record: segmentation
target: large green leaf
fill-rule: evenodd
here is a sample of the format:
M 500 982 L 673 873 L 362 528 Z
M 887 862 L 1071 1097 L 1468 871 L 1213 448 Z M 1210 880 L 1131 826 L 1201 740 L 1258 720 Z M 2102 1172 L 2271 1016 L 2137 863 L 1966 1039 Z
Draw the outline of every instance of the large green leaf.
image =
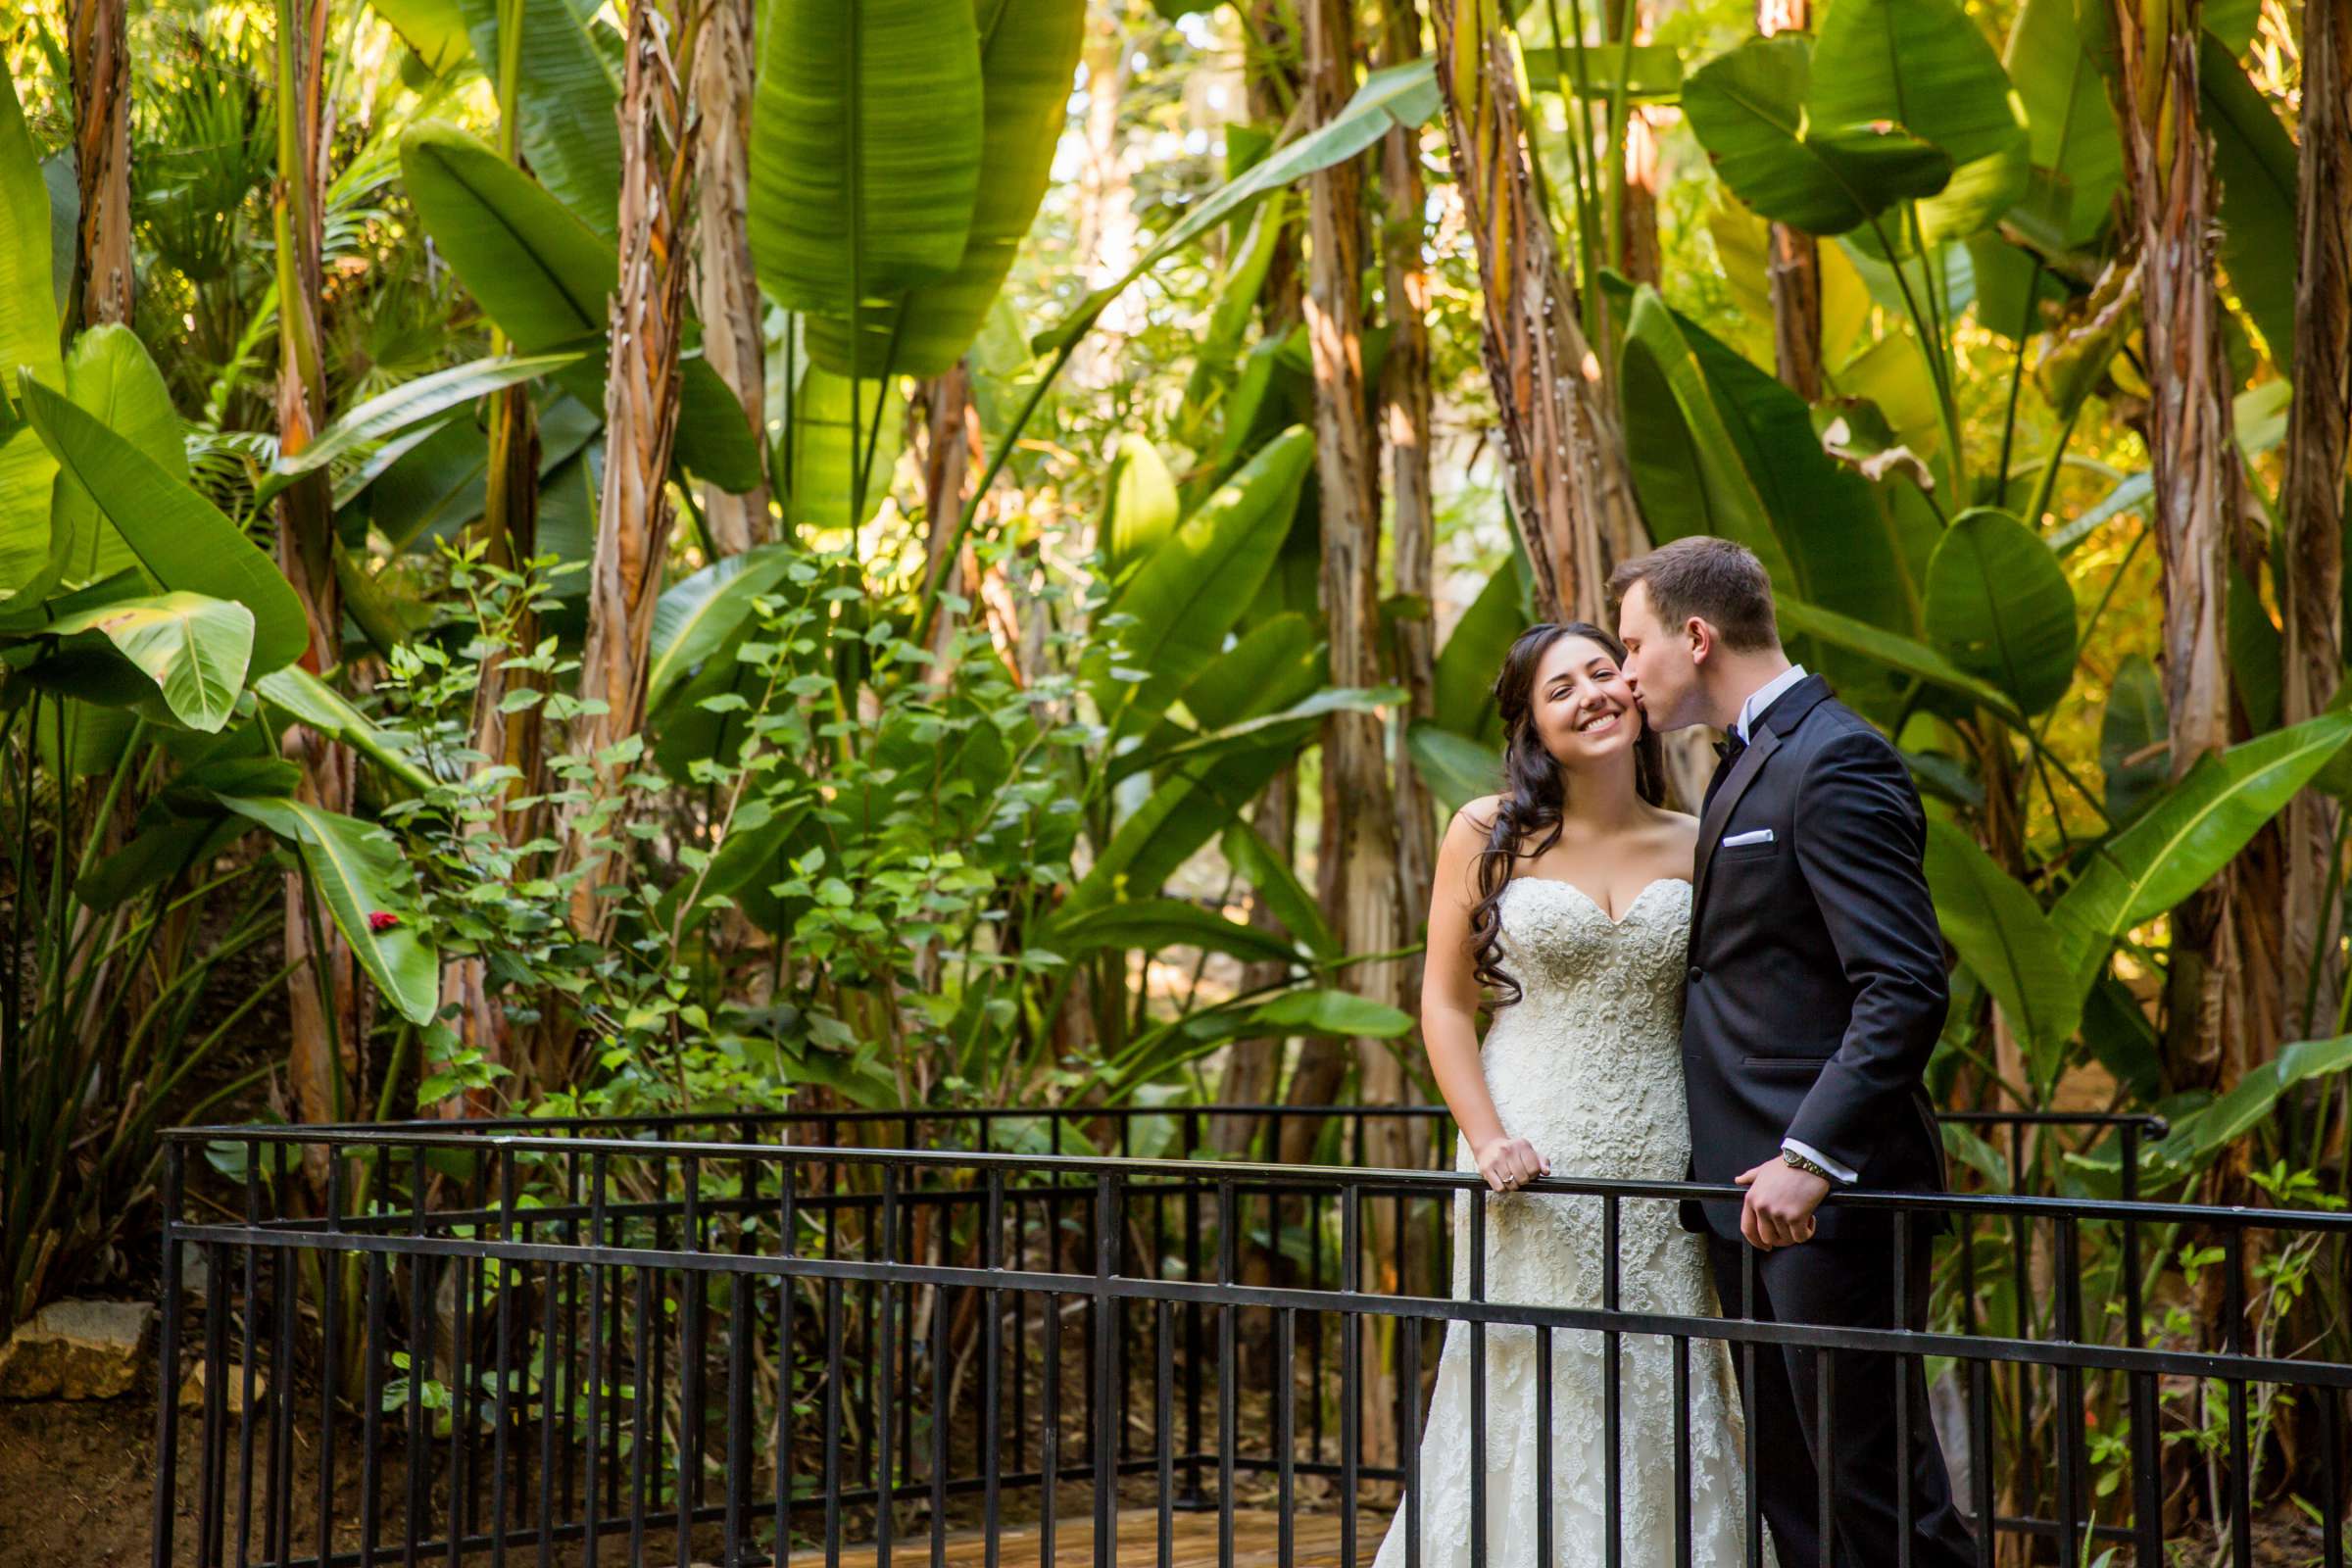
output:
M 1249 823 L 1235 822 L 1226 830 L 1221 843 L 1228 864 L 1247 880 L 1275 919 L 1317 958 L 1327 962 L 1341 957 L 1345 950 L 1326 922 L 1317 904 L 1298 881 L 1291 865 L 1282 860 Z
M 1684 111 L 1721 178 L 1742 201 L 1766 217 L 1821 236 L 1852 230 L 1900 201 L 1934 195 L 1953 177 L 1953 162 L 1944 152 L 1909 133 L 1891 116 L 1872 115 L 1842 122 L 1808 110 L 1813 45 L 1803 34 L 1791 32 L 1743 44 L 1710 61 L 1688 78 L 1681 93 Z
M 1170 947 L 1190 947 L 1224 953 L 1247 961 L 1299 961 L 1299 951 L 1282 935 L 1226 918 L 1195 904 L 1178 900 L 1147 899 L 1087 908 L 1054 925 L 1045 943 L 1054 951 L 1071 955 L 1113 948 L 1152 951 Z
M 1905 676 L 1986 709 L 2014 727 L 2025 727 L 2027 719 L 2004 691 L 1957 666 L 1935 649 L 1917 641 L 1781 594 L 1776 599 L 1777 615 L 1785 632 L 1794 632 L 1869 658 Z
M 918 286 L 900 304 L 867 307 L 860 315 L 863 334 L 858 368 L 868 375 L 887 369 L 918 376 L 935 376 L 951 368 L 977 336 L 1042 201 L 1063 125 L 1085 27 L 1086 0 L 976 0 L 982 82 L 981 179 L 960 260 L 949 276 Z M 844 372 L 850 369 L 845 318 L 825 316 L 808 318 L 808 349 L 819 364 Z
M 2027 0 L 2018 12 L 2003 57 L 2027 118 L 2033 164 L 2052 176 L 2052 196 L 2065 207 L 2055 216 L 2061 241 L 2070 245 L 2087 244 L 2103 223 L 2123 175 L 2121 141 L 2104 81 L 2077 24 L 2075 0 Z M 2013 317 L 2001 327 L 2013 331 Z
M 2203 39 L 2199 67 L 2203 114 L 2213 140 L 2214 172 L 2220 185 L 2216 227 L 2221 261 L 2230 284 L 2280 370 L 2291 372 L 2297 257 L 2297 166 L 2295 145 L 2271 101 L 2222 44 L 2209 36 Z
M 1143 561 L 1111 601 L 1110 611 L 1129 619 L 1116 635 L 1116 644 L 1090 661 L 1089 676 L 1114 725 L 1133 731 L 1155 716 L 1214 658 L 1226 634 L 1249 607 L 1281 548 L 1298 493 L 1313 460 L 1313 437 L 1302 427 L 1293 427 L 1258 454 Z
M 1434 722 L 1445 730 L 1474 740 L 1497 736 L 1500 728 L 1492 689 L 1510 647 L 1533 621 L 1524 557 L 1516 553 L 1494 572 L 1453 627 L 1434 662 Z
M 95 607 L 57 620 L 47 630 L 64 638 L 86 632 L 99 633 L 157 684 L 172 714 L 189 727 L 208 733 L 219 732 L 228 720 L 242 689 L 253 648 L 254 616 L 245 606 L 196 593 L 174 592 Z
M 1195 720 L 1208 731 L 1219 731 L 1303 701 L 1322 684 L 1325 661 L 1316 623 L 1298 612 L 1286 612 L 1265 618 L 1239 637 L 1234 646 L 1216 657 L 1182 690 L 1182 703 Z M 1174 737 L 1154 736 L 1173 746 Z
M 1104 484 L 1105 508 L 1100 531 L 1111 578 L 1115 580 L 1124 567 L 1157 546 L 1178 523 L 1179 500 L 1174 478 L 1152 441 L 1141 433 L 1122 433 L 1115 442 Z
M 1447 811 L 1456 811 L 1472 801 L 1494 792 L 1502 781 L 1502 759 L 1494 747 L 1455 733 L 1435 720 L 1416 719 L 1408 726 L 1406 741 L 1415 767 Z
M 375 443 L 389 441 L 430 425 L 449 412 L 496 390 L 572 368 L 582 357 L 575 353 L 517 358 L 501 356 L 471 362 L 416 377 L 357 406 L 330 422 L 302 453 L 292 458 L 280 457 L 257 488 L 257 502 L 266 502 L 302 475 L 350 458 Z
M 658 710 L 672 688 L 718 650 L 748 618 L 758 597 L 772 590 L 803 555 L 794 546 L 772 543 L 720 560 L 668 587 L 657 601 L 651 637 L 646 704 L 649 711 Z
M 457 67 L 470 62 L 470 51 L 465 13 L 458 0 L 369 0 L 370 8 L 398 34 L 432 75 L 442 75 Z
M 773 300 L 789 309 L 847 317 L 854 303 L 887 299 L 949 276 L 965 255 L 982 181 L 984 122 L 980 46 L 971 0 L 768 0 L 752 119 L 750 160 L 750 242 L 760 282 Z
M 1815 122 L 1841 126 L 1890 122 L 1947 154 L 1954 167 L 1949 183 L 1917 205 L 1920 249 L 1930 254 L 1990 226 L 2026 193 L 2031 173 L 2030 139 L 2021 105 L 1990 44 L 1955 0 L 1838 0 L 1821 23 L 1807 110 Z
M 2352 739 L 2352 712 L 2331 712 L 2200 759 L 2158 804 L 2101 845 L 2051 911 L 2079 984 L 2086 984 L 2104 960 L 2110 944 L 2132 926 L 2174 906 L 2216 874 Z
M 519 144 L 525 161 L 547 189 L 603 237 L 615 234 L 620 167 L 618 106 L 623 76 L 621 38 L 615 27 L 598 22 L 601 0 L 519 0 L 521 28 L 516 82 Z M 457 0 L 479 66 L 491 83 L 499 80 L 501 0 Z
M 2030 1053 L 2034 1088 L 2046 1091 L 2055 1080 L 2066 1045 L 2079 1025 L 2083 997 L 2074 984 L 2048 921 L 2030 891 L 2005 872 L 1965 833 L 1944 820 L 1929 821 L 1925 866 L 1943 934 L 1998 1004 Z
M 12 77 L 0 93 L 0 393 L 8 400 L 18 397 L 20 372 L 25 368 L 49 386 L 62 384 L 57 307 L 52 283 L 51 208 L 40 163 L 22 115 Z M 51 556 L 50 509 L 56 463 L 35 431 L 15 427 L 0 412 L 0 592 L 20 588 L 44 572 Z
M 287 720 L 297 722 L 365 756 L 390 776 L 420 793 L 435 787 L 437 781 L 401 749 L 394 739 L 338 693 L 298 664 L 290 664 L 253 680 L 253 690 L 267 707 Z
M 161 374 L 137 338 L 127 327 L 109 323 L 86 330 L 77 337 L 64 363 L 65 389 L 72 402 L 156 463 L 171 477 L 184 482 L 189 475 L 180 422 Z M 53 526 L 69 536 L 66 580 L 88 583 L 134 564 L 137 557 L 103 516 L 86 490 L 69 474 L 55 484 Z
M 2104 779 L 2105 808 L 2112 823 L 2126 826 L 2161 793 L 2169 771 L 2169 722 L 2161 677 L 2146 656 L 2134 653 L 2122 662 L 2112 679 L 2101 724 L 2099 760 Z
M 888 492 L 890 477 L 905 441 L 904 400 L 896 379 L 857 381 L 811 365 L 804 368 L 776 467 L 777 489 L 787 523 L 796 528 L 838 530 L 871 521 Z M 852 523 L 859 453 L 867 455 L 862 507 Z M 877 420 L 877 404 L 888 403 Z
M 1345 1038 L 1399 1038 L 1412 1032 L 1413 1020 L 1400 1009 L 1344 991 L 1324 989 L 1298 989 L 1286 992 L 1262 1004 L 1250 1013 L 1249 1023 L 1255 1028 L 1286 1034 L 1318 1035 Z
M 1602 100 L 1617 94 L 1622 76 L 1624 101 L 1634 103 L 1673 103 L 1680 97 L 1684 76 L 1681 55 L 1672 45 L 1636 42 L 1628 49 L 1619 39 L 1585 44 L 1581 67 L 1574 48 L 1524 47 L 1522 63 L 1528 86 L 1539 91 L 1562 91 Z
M 2282 1048 L 2275 1057 L 2252 1068 L 2226 1093 L 2198 1110 L 2175 1119 L 2169 1136 L 2148 1154 L 2156 1164 L 2195 1166 L 2274 1117 L 2278 1099 L 2293 1086 L 2316 1078 L 2335 1076 L 2352 1067 L 2352 1034 L 2330 1038 L 2295 1041 Z
M 2039 536 L 2011 514 L 1991 508 L 1976 508 L 1955 518 L 1937 546 L 1929 567 L 1924 617 L 1929 639 L 1958 667 L 1999 685 L 2027 713 L 2037 713 L 2051 707 L 2070 687 L 2078 649 L 2074 594 L 2057 560 Z
M 1255 164 L 1211 194 L 1191 205 L 1184 219 L 1153 239 L 1126 273 L 1082 298 L 1059 321 L 1035 336 L 1034 345 L 1040 353 L 1059 348 L 1087 331 L 1105 307 L 1136 279 L 1223 221 L 1247 202 L 1362 153 L 1395 126 L 1417 128 L 1439 110 L 1440 100 L 1430 61 L 1422 59 L 1373 72 L 1338 116 Z
M 446 123 L 425 121 L 402 135 L 400 158 L 404 186 L 438 253 L 521 355 L 578 354 L 581 358 L 555 377 L 580 403 L 600 413 L 604 406 L 610 299 L 619 277 L 616 249 L 530 176 L 505 161 L 486 142 Z M 735 397 L 698 352 L 682 361 L 676 453 L 683 466 L 723 488 L 739 493 L 760 482 L 760 453 Z
M 260 823 L 295 847 L 322 903 L 359 960 L 384 996 L 407 1020 L 419 1025 L 431 1022 L 438 1005 L 438 960 L 405 884 L 401 852 L 389 833 L 380 827 L 298 800 L 222 794 L 218 797 L 223 807 Z
M 159 586 L 236 602 L 252 612 L 254 622 L 251 674 L 263 674 L 293 662 L 307 649 L 308 631 L 302 604 L 274 563 L 201 494 L 78 407 L 36 383 L 24 387 L 26 414 L 63 471 L 83 487 Z

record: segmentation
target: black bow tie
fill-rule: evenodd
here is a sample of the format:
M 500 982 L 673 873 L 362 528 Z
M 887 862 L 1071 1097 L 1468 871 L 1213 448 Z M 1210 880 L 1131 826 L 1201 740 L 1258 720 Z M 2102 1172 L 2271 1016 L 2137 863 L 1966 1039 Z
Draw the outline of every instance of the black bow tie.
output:
M 1749 743 L 1735 729 L 1727 733 L 1726 740 L 1716 743 L 1714 750 L 1724 763 L 1735 762 Z

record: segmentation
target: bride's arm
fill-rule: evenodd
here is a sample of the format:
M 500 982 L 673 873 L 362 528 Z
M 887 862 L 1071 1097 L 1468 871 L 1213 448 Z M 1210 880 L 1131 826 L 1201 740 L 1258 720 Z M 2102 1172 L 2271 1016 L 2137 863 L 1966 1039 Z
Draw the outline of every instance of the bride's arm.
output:
M 1429 914 L 1421 1004 L 1422 1035 L 1434 1077 L 1455 1122 L 1475 1156 L 1482 1176 L 1494 1191 L 1507 1191 L 1549 1171 L 1548 1163 L 1526 1139 L 1511 1137 L 1503 1127 L 1483 1074 L 1476 1024 L 1480 986 L 1474 971 L 1469 919 L 1476 901 L 1475 862 L 1487 839 L 1467 808 L 1454 815 L 1440 849 Z

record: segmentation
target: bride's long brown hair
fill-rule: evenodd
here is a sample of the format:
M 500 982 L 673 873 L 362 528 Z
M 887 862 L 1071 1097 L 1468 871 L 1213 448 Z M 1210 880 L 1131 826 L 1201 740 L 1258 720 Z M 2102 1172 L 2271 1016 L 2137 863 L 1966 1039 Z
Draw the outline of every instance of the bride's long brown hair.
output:
M 1508 652 L 1493 689 L 1505 731 L 1501 785 L 1494 815 L 1476 862 L 1476 882 L 1480 897 L 1469 917 L 1475 979 L 1498 992 L 1503 1004 L 1515 1004 L 1524 995 L 1518 981 L 1501 967 L 1499 901 L 1517 859 L 1538 858 L 1557 843 L 1562 827 L 1566 794 L 1565 771 L 1544 747 L 1533 719 L 1533 691 L 1545 654 L 1563 638 L 1585 638 L 1601 646 L 1621 668 L 1625 659 L 1624 647 L 1612 633 L 1589 622 L 1539 623 L 1521 634 Z M 1642 718 L 1635 749 L 1636 786 L 1641 799 L 1654 806 L 1663 802 L 1665 778 L 1661 743 Z

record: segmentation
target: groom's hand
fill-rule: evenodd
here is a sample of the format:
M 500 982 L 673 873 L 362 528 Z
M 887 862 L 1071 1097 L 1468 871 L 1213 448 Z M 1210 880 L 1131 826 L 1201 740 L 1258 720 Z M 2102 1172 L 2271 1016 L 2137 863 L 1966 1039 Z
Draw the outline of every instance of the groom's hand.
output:
M 1829 1183 L 1821 1177 L 1795 1168 L 1776 1157 L 1737 1177 L 1738 1183 L 1748 1190 L 1740 1220 L 1742 1235 L 1753 1246 L 1765 1251 L 1809 1241 L 1815 1232 L 1814 1212 L 1829 1191 Z

